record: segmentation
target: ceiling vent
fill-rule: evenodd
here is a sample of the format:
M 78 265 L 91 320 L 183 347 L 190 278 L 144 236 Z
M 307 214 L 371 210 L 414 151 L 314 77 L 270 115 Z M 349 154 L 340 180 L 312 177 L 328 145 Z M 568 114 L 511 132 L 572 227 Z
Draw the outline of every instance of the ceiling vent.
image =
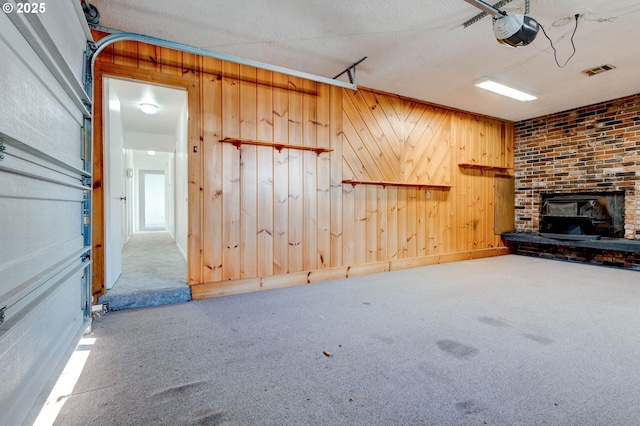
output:
M 609 71 L 616 68 L 615 66 L 609 64 L 605 64 L 600 66 L 588 69 L 586 69 L 580 72 L 590 77 L 599 74 Z

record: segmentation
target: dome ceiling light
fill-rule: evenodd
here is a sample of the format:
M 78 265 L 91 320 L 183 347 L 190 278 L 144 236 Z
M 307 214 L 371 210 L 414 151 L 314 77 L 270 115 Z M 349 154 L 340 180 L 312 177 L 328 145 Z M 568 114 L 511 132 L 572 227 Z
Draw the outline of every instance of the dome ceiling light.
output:
M 157 113 L 158 108 L 159 107 L 155 105 L 150 103 L 141 103 L 140 105 L 140 109 L 146 114 L 152 115 Z

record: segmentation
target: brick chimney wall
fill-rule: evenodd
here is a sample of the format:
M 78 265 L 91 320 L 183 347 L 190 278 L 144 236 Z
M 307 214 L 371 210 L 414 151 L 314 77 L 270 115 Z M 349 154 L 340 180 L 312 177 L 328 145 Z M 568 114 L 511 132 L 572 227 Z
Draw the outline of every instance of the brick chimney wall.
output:
M 541 207 L 541 193 L 564 193 L 625 191 L 625 239 L 640 239 L 640 94 L 598 104 L 522 121 L 515 124 L 514 156 L 516 196 L 515 203 L 515 214 L 516 232 L 538 232 Z

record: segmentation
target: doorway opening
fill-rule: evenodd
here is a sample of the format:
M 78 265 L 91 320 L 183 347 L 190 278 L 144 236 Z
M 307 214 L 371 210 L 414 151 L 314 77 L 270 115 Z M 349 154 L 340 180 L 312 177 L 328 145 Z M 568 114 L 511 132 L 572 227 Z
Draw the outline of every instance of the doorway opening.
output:
M 190 289 L 187 283 L 187 214 L 188 210 L 187 191 L 188 176 L 187 168 L 188 114 L 187 93 L 184 89 L 155 85 L 144 82 L 104 77 L 103 86 L 104 175 L 105 275 L 106 294 L 99 298 L 98 303 L 107 304 L 109 310 L 149 306 L 190 300 Z
M 139 170 L 139 188 L 138 207 L 139 211 L 140 229 L 146 231 L 158 231 L 165 230 L 165 210 L 167 207 L 165 201 L 165 176 L 164 171 L 150 170 Z

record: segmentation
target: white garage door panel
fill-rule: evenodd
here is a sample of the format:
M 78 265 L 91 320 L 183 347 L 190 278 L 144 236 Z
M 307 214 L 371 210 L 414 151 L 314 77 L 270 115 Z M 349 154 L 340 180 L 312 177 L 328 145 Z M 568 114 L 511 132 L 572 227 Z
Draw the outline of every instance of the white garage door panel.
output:
M 80 1 L 72 3 L 68 1 L 58 1 L 55 3 L 48 3 L 46 13 L 40 14 L 31 14 L 26 16 L 34 21 L 38 19 L 58 48 L 62 56 L 76 77 L 78 81 L 82 81 L 82 62 L 78 60 L 77 54 L 85 49 L 84 34 L 78 14 L 74 9 L 77 3 L 79 7 Z
M 14 172 L 10 170 L 2 169 L 4 163 L 0 161 L 0 180 L 2 180 L 2 185 L 0 185 L 0 198 L 7 198 L 11 199 L 16 198 L 42 199 L 49 200 L 82 202 L 82 192 L 75 187 L 63 185 L 53 182 Z
M 0 92 L 3 100 L 0 104 L 0 131 L 9 137 L 22 142 L 53 157 L 78 168 L 82 168 L 80 144 L 76 142 L 80 137 L 80 128 L 82 124 L 82 113 L 70 99 L 56 80 L 52 77 L 47 68 L 29 48 L 28 42 L 23 40 L 9 21 L 9 29 L 14 28 L 10 38 L 5 37 L 5 27 L 0 35 Z M 0 14 L 0 21 L 6 20 L 5 14 Z M 75 141 L 71 145 L 68 141 Z
M 83 176 L 87 176 L 88 174 L 70 165 L 51 157 L 42 158 L 44 154 L 38 152 L 34 149 L 19 142 L 5 138 L 4 143 L 5 147 L 4 158 L 0 163 L 0 169 L 16 175 L 33 178 L 38 183 L 55 183 L 58 187 L 50 195 L 55 196 L 59 193 L 65 192 L 67 188 L 74 189 L 76 193 L 78 189 L 84 189 L 82 182 Z
M 77 272 L 56 285 L 46 297 L 41 298 L 39 303 L 29 310 L 29 315 L 6 322 L 0 329 L 0 361 L 4 367 L 0 371 L 0 397 L 0 408 L 0 424 L 5 425 L 21 424 L 17 421 L 18 413 L 27 413 L 40 391 L 47 383 L 60 358 L 83 324 L 83 315 L 80 306 L 80 295 L 78 284 L 81 280 L 81 272 Z M 19 347 L 20 356 L 14 356 Z M 62 306 L 68 309 L 57 309 Z
M 65 354 L 86 324 L 85 310 L 90 299 L 89 264 L 84 256 L 91 249 L 85 245 L 83 207 L 84 198 L 90 191 L 90 186 L 82 186 L 91 175 L 83 170 L 82 136 L 85 110 L 81 100 L 87 100 L 82 88 L 82 71 L 87 29 L 77 16 L 77 0 L 61 0 L 46 3 L 49 15 L 21 17 L 0 13 L 0 140 L 6 150 L 0 160 L 0 216 L 3 225 L 0 240 L 0 309 L 4 308 L 5 319 L 0 327 L 0 424 L 20 424 L 40 408 L 33 405 L 56 374 Z
M 74 251 L 64 251 L 72 254 L 49 266 L 53 258 L 49 258 L 45 268 L 39 268 L 40 273 L 35 276 L 31 274 L 34 263 L 42 260 L 35 255 L 10 265 L 2 274 L 2 279 L 9 278 L 13 283 L 20 283 L 9 291 L 0 293 L 0 297 L 8 304 L 5 315 L 7 321 L 11 320 L 27 307 L 32 300 L 36 300 L 54 286 L 59 284 L 59 277 L 65 274 L 70 267 L 81 263 L 82 249 Z M 51 255 L 60 250 L 67 250 L 77 244 L 78 241 L 69 241 L 37 254 L 40 255 Z
M 40 200 L 19 199 L 0 203 L 0 213 L 3 219 L 3 237 L 0 243 L 0 265 L 5 265 L 36 252 L 39 252 L 62 242 L 81 237 L 81 207 L 79 203 L 62 202 L 46 200 Z M 34 265 L 32 269 L 37 270 L 41 265 Z M 65 253 L 60 253 L 58 260 L 63 257 Z

